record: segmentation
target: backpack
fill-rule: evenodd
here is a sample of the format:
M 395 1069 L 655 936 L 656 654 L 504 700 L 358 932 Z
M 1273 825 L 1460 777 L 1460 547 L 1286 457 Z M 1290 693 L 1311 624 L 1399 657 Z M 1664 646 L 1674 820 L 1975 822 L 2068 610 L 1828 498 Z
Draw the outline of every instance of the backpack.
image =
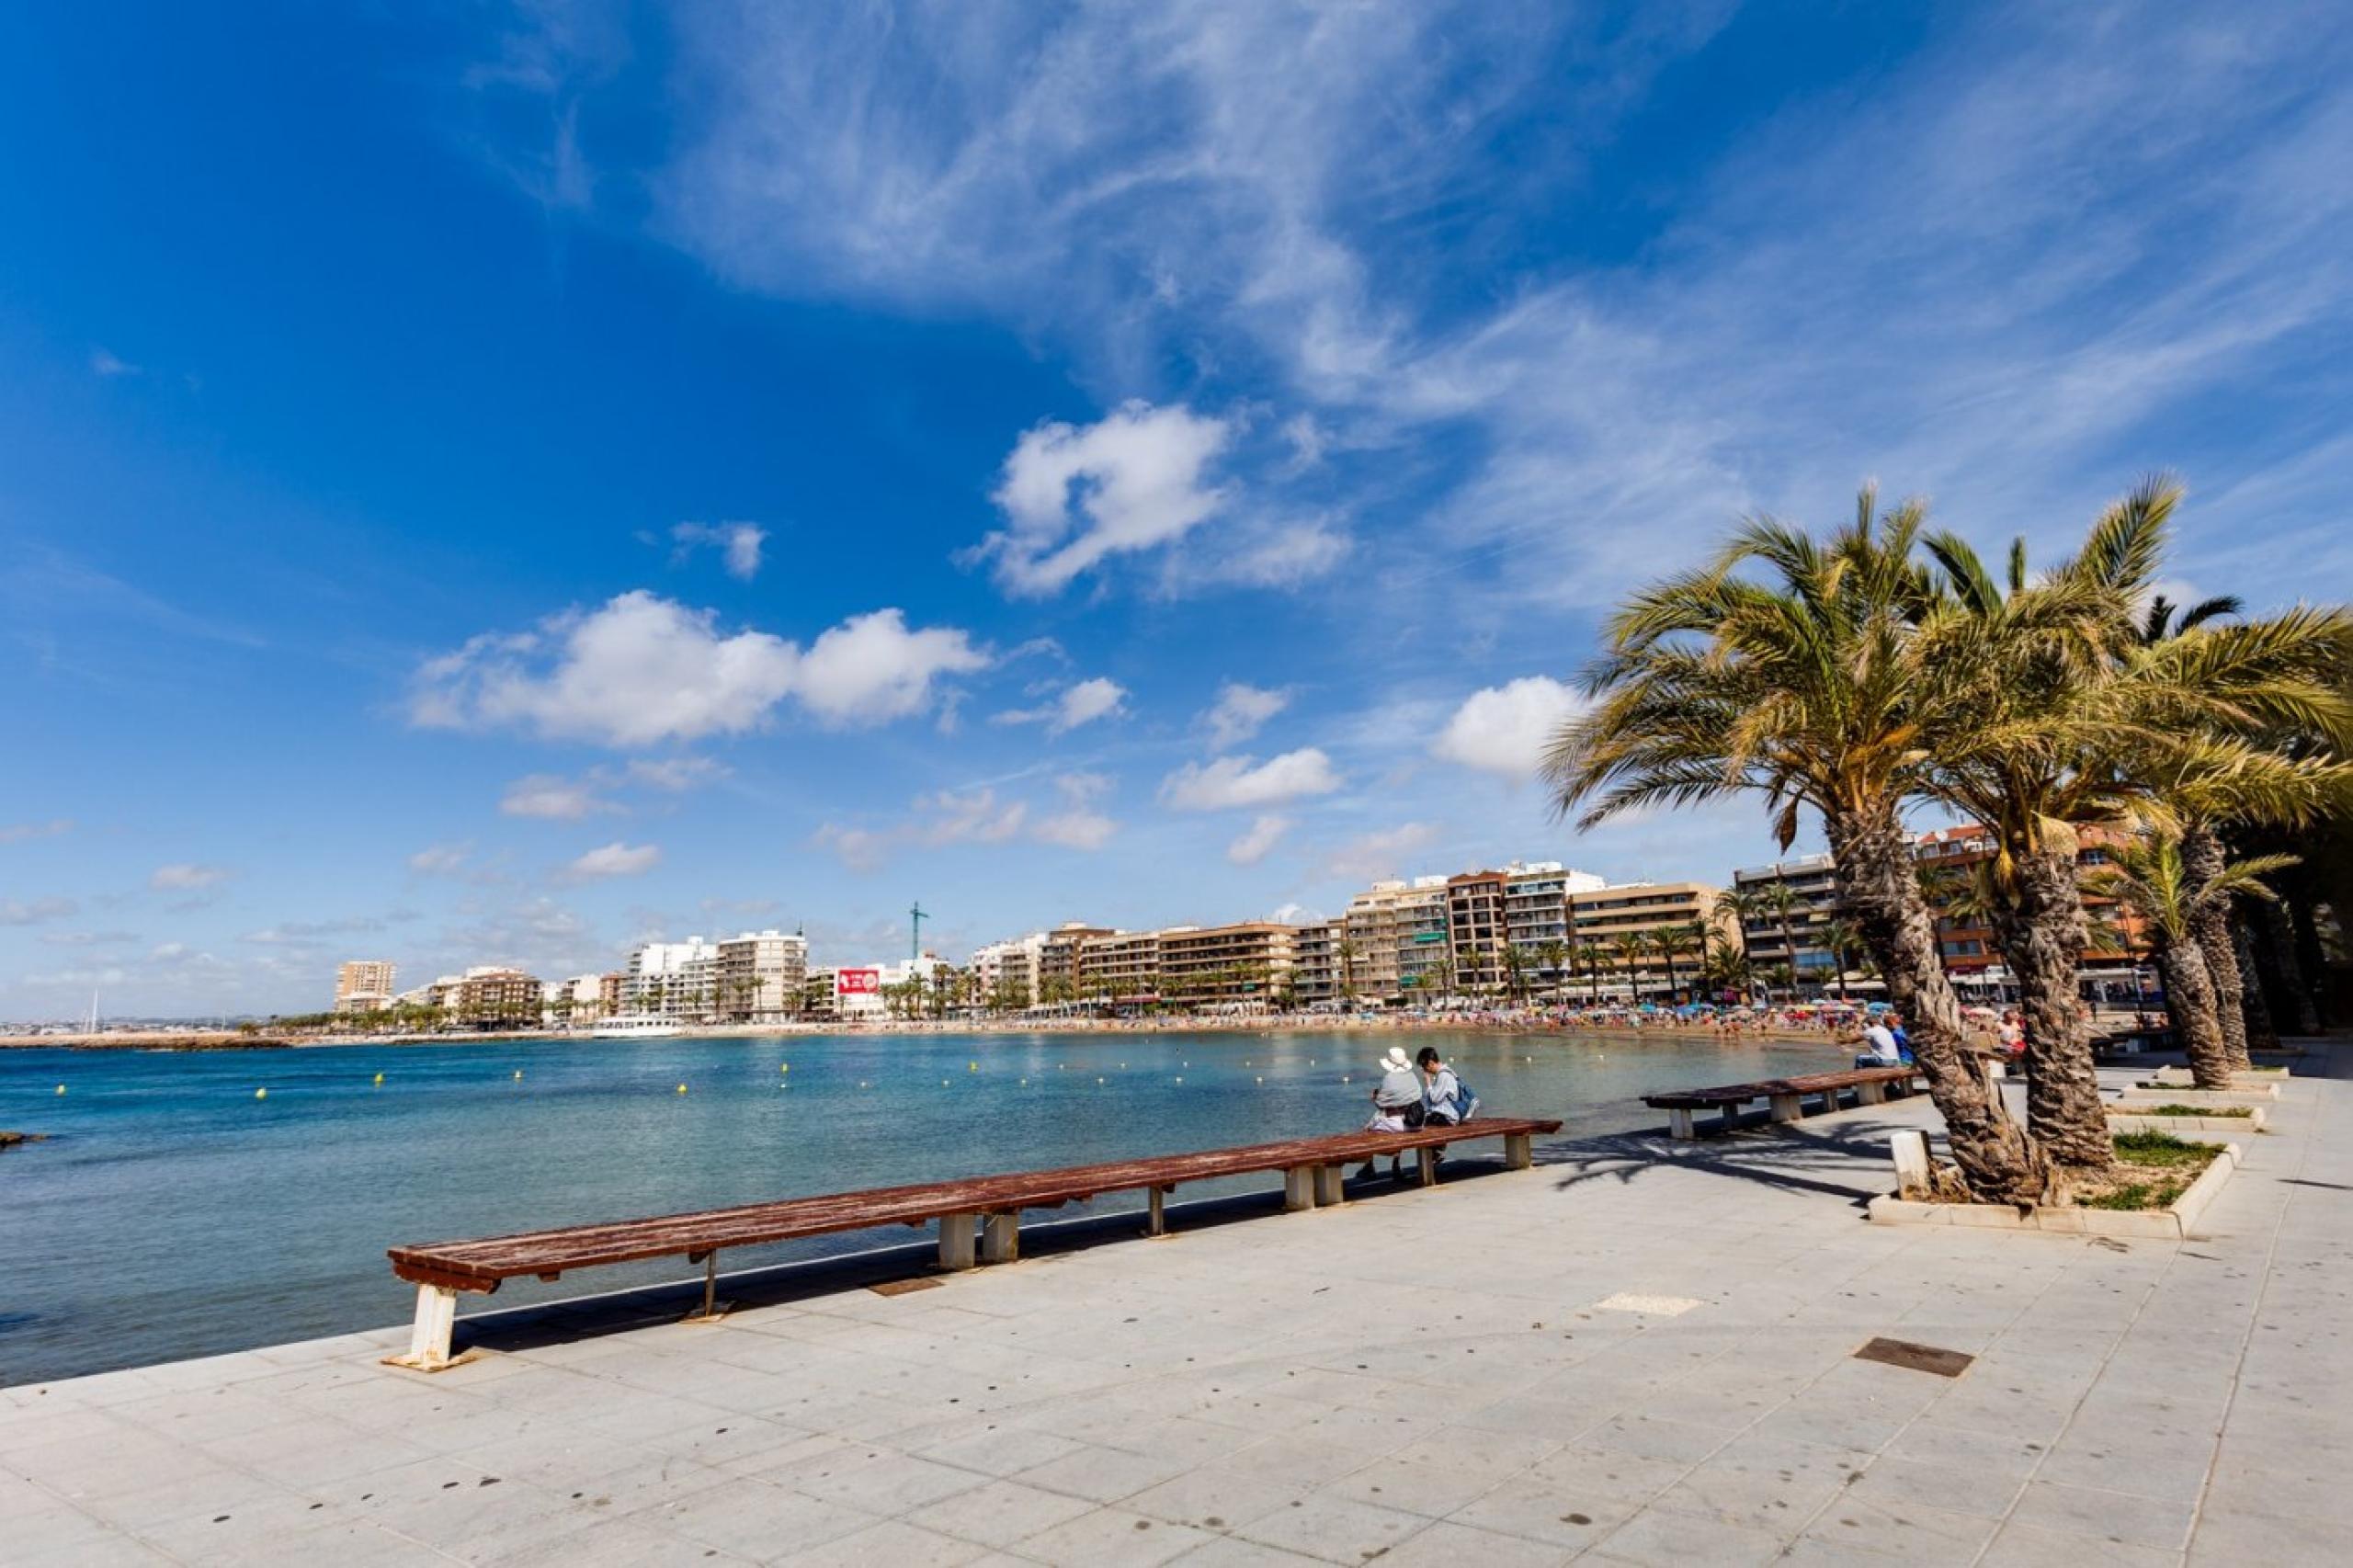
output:
M 1468 1121 L 1474 1115 L 1479 1104 L 1478 1098 L 1465 1080 L 1456 1072 L 1457 1092 L 1449 1108 L 1458 1122 Z

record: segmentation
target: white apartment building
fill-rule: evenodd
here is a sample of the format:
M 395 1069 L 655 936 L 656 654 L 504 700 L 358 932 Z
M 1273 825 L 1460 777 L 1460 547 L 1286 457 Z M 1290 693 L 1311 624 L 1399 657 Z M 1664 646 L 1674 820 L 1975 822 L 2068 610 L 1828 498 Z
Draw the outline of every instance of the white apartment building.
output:
M 807 945 L 804 937 L 770 929 L 723 939 L 715 946 L 716 1005 L 720 1017 L 737 1022 L 780 1022 L 799 1015 L 802 990 L 807 974 Z
M 631 953 L 623 986 L 623 1006 L 629 1015 L 681 1021 L 699 1021 L 716 1008 L 718 949 L 698 935 L 678 943 L 644 943 Z
M 594 1023 L 604 1016 L 604 976 L 594 972 L 542 983 L 542 1007 L 543 1018 L 547 1023 L 577 1025 Z

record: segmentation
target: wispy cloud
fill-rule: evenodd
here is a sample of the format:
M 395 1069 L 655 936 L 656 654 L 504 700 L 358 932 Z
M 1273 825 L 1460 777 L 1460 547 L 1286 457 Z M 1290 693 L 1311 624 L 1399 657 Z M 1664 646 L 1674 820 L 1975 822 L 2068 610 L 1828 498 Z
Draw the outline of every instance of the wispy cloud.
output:
M 680 522 L 672 527 L 673 564 L 681 563 L 699 549 L 712 549 L 718 551 L 728 575 L 749 582 L 759 573 L 767 531 L 749 522 L 710 523 Z
M 1112 679 L 1097 676 L 1068 685 L 1053 691 L 1051 699 L 1032 708 L 1003 710 L 992 716 L 992 722 L 1005 725 L 1042 724 L 1050 738 L 1093 722 L 1124 714 L 1127 690 Z
M 194 892 L 214 888 L 230 879 L 234 874 L 225 868 L 194 863 L 174 863 L 159 867 L 150 875 L 149 885 L 152 890 L 161 892 Z
M 76 824 L 70 819 L 60 818 L 40 823 L 26 823 L 0 825 L 0 845 L 19 843 L 62 836 L 73 831 Z

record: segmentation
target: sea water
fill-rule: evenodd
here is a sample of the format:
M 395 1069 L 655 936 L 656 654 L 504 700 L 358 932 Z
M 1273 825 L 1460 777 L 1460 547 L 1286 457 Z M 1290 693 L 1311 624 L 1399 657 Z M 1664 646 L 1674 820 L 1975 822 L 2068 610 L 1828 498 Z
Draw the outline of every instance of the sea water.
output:
M 1385 1049 L 1438 1046 L 1495 1114 L 1559 1117 L 1572 1135 L 1657 1125 L 1638 1098 L 1644 1091 L 1751 1079 L 1842 1064 L 1835 1048 L 1558 1033 L 1137 1031 L 1096 1033 L 514 1040 L 202 1052 L 0 1051 L 0 1127 L 47 1137 L 0 1153 L 0 1383 L 16 1384 L 386 1325 L 405 1320 L 413 1292 L 390 1274 L 386 1247 L 949 1177 L 1070 1165 L 1351 1131 L 1362 1124 Z M 587 1272 L 551 1285 L 519 1279 L 464 1307 L 506 1305 L 691 1275 L 683 1259 Z M 731 1268 L 905 1242 L 896 1228 L 724 1254 Z M 1096 1212 L 1141 1205 L 1131 1193 L 1099 1199 Z

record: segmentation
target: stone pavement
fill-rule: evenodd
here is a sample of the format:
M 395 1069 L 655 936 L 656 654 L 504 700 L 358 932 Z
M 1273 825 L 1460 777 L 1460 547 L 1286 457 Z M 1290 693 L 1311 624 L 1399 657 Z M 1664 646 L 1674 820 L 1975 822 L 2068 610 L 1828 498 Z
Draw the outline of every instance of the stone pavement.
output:
M 1930 1119 L 1919 1100 L 1691 1146 L 1644 1136 L 1563 1142 L 1534 1172 L 1472 1176 L 1309 1214 L 1197 1223 L 1173 1240 L 1061 1245 L 1033 1229 L 1029 1259 L 886 1297 L 841 1273 L 801 1274 L 714 1327 L 649 1321 L 649 1303 L 606 1301 L 500 1322 L 483 1359 L 430 1379 L 376 1364 L 404 1329 L 0 1392 L 0 1555 L 12 1564 L 228 1562 L 1001 1564 L 1618 1563 L 2211 1564 L 2353 1562 L 2353 1083 L 2300 1076 L 2195 1240 L 2182 1244 L 1866 1225 L 1859 1201 L 1887 1185 L 1886 1131 Z M 1957 1379 L 1853 1357 L 1879 1335 L 1975 1356 Z

